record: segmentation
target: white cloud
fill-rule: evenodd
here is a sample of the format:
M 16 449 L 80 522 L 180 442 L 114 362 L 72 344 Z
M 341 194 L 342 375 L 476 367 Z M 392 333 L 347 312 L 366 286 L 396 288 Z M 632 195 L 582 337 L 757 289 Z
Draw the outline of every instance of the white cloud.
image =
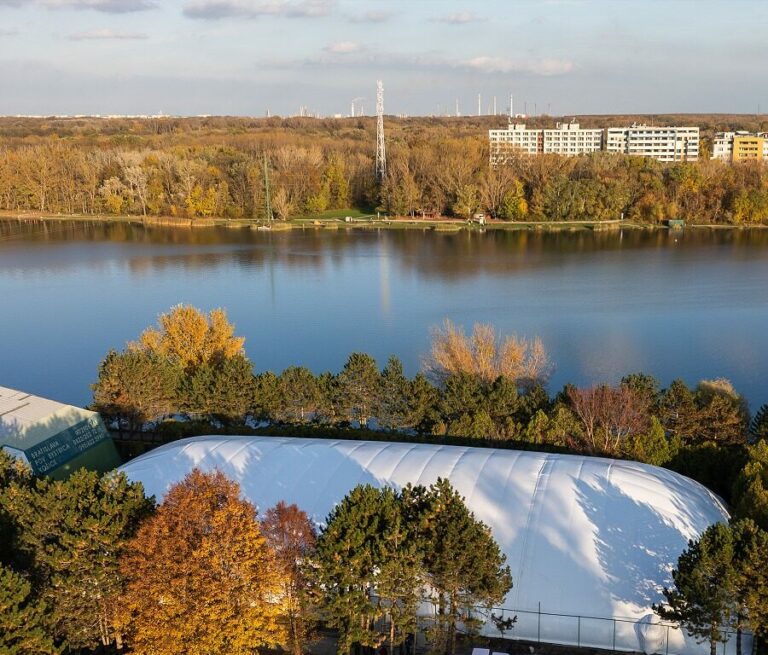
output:
M 329 14 L 334 4 L 333 0 L 195 0 L 184 5 L 183 12 L 187 17 L 208 20 L 214 20 L 226 18 L 257 18 L 263 16 L 307 17 L 322 17 Z
M 478 20 L 478 18 L 473 12 L 462 11 L 464 12 L 457 12 L 436 18 L 435 21 L 452 24 L 463 24 L 473 22 Z
M 8 29 L 0 28 L 0 37 L 9 37 L 16 36 L 19 34 L 18 30 L 14 29 Z
M 121 32 L 106 28 L 104 29 L 98 29 L 72 34 L 68 38 L 73 41 L 96 40 L 139 40 L 146 39 L 148 35 L 141 33 Z
M 330 44 L 324 48 L 325 51 L 332 54 L 350 54 L 359 52 L 363 49 L 360 44 L 350 41 L 342 41 Z
M 19 8 L 26 5 L 32 5 L 49 9 L 77 9 L 81 10 L 88 9 L 108 13 L 128 13 L 154 9 L 157 5 L 156 0 L 0 0 L 0 6 Z
M 384 11 L 370 10 L 362 14 L 353 15 L 349 17 L 349 20 L 354 23 L 381 23 L 389 20 L 393 16 L 392 12 Z
M 503 73 L 526 72 L 545 76 L 565 74 L 573 70 L 574 64 L 569 60 L 548 58 L 533 60 L 516 60 L 502 57 L 480 56 L 464 61 L 462 66 L 485 73 Z

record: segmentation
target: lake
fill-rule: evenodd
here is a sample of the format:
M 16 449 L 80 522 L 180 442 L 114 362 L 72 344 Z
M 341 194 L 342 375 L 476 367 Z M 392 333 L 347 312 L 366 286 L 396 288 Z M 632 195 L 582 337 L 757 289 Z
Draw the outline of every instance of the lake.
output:
M 542 338 L 556 366 L 549 387 L 555 393 L 566 381 L 584 385 L 605 381 L 615 383 L 626 373 L 642 371 L 656 375 L 665 386 L 677 376 L 692 384 L 703 378 L 727 377 L 748 398 L 753 409 L 768 399 L 768 231 L 708 230 L 551 233 L 512 231 L 442 233 L 425 230 L 300 230 L 269 232 L 221 227 L 189 229 L 99 222 L 23 222 L 0 219 L 0 384 L 79 405 L 88 404 L 99 362 L 111 347 L 120 349 L 176 303 L 190 303 L 205 310 L 223 306 L 246 341 L 246 350 L 256 369 L 279 371 L 292 364 L 305 365 L 316 371 L 338 371 L 351 351 L 364 351 L 374 355 L 382 366 L 389 354 L 397 354 L 412 375 L 429 349 L 430 329 L 448 318 L 470 330 L 474 322 L 491 322 L 501 331 Z

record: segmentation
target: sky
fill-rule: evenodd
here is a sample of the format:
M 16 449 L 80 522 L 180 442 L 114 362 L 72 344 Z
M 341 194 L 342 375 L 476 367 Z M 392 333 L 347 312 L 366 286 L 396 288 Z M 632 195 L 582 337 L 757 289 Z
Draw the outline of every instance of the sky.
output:
M 768 2 L 759 0 L 66 0 L 0 0 L 0 114 L 158 114 L 295 115 L 302 106 L 322 115 L 350 114 L 352 102 L 367 114 L 375 113 L 376 80 L 383 80 L 387 114 L 427 115 L 455 111 L 457 101 L 462 115 L 477 113 L 479 93 L 482 113 L 491 111 L 494 96 L 498 113 L 508 112 L 512 93 L 515 111 L 563 116 L 606 113 L 736 112 L 768 111 Z

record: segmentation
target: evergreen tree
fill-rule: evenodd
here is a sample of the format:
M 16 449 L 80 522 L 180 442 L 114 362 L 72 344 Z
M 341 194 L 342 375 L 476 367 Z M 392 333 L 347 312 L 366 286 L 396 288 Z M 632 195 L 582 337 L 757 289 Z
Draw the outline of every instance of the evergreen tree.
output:
M 447 377 L 442 389 L 440 407 L 441 418 L 447 423 L 459 421 L 465 415 L 471 416 L 485 406 L 485 401 L 483 383 L 479 377 L 471 373 L 459 372 Z
M 256 383 L 250 361 L 243 355 L 235 355 L 216 364 L 210 363 L 201 364 L 192 372 L 185 377 L 181 385 L 180 398 L 181 409 L 190 414 L 210 419 L 214 418 L 232 423 L 244 421 L 247 414 L 256 404 Z
M 439 419 L 438 405 L 440 397 L 437 389 L 429 381 L 423 373 L 419 373 L 413 379 L 410 384 L 409 418 L 408 423 L 414 427 L 421 434 L 432 432 L 433 427 Z
M 768 532 L 759 528 L 752 521 L 740 521 L 741 527 L 739 531 L 738 546 L 739 562 L 737 571 L 739 587 L 748 625 L 753 633 L 762 643 L 763 650 L 768 644 Z M 764 652 L 759 649 L 755 652 Z
M 662 466 L 668 462 L 673 455 L 670 445 L 663 428 L 661 424 L 655 416 L 652 416 L 650 426 L 646 433 L 630 437 L 628 451 L 631 457 L 639 461 L 658 466 Z
M 2 500 L 4 492 L 12 484 L 22 488 L 28 487 L 33 481 L 31 470 L 27 464 L 9 454 L 4 448 L 0 448 L 0 565 L 20 564 L 23 568 L 27 562 L 19 562 L 20 553 L 15 552 L 15 544 L 17 527 L 10 512 Z
M 763 530 L 768 530 L 768 440 L 761 440 L 749 448 L 749 460 L 739 474 L 734 484 L 733 495 L 734 513 L 737 517 L 753 519 Z
M 488 527 L 476 519 L 466 506 L 462 497 L 452 487 L 448 480 L 439 479 L 428 490 L 423 487 L 407 487 L 403 492 L 406 516 L 415 528 L 416 538 L 423 547 L 423 557 L 428 587 L 433 591 L 433 601 L 438 610 L 437 621 L 433 635 L 437 648 L 448 655 L 454 654 L 457 624 L 461 622 L 471 631 L 480 625 L 471 613 L 477 606 L 489 608 L 501 602 L 513 585 L 509 567 L 505 565 L 505 555 L 501 552 Z
M 313 373 L 305 367 L 292 366 L 285 369 L 278 378 L 278 402 L 275 417 L 277 421 L 289 423 L 307 423 L 313 418 L 321 403 L 321 394 L 317 379 Z
M 60 651 L 46 631 L 45 605 L 33 599 L 31 584 L 14 571 L 0 564 L 0 652 L 4 655 L 58 655 Z
M 277 376 L 271 371 L 267 371 L 256 376 L 254 380 L 254 403 L 251 409 L 255 418 L 260 420 L 275 421 L 276 417 L 279 412 L 279 406 L 281 399 L 279 395 L 278 380 Z
M 375 411 L 377 421 L 380 426 L 390 430 L 401 430 L 412 427 L 411 397 L 412 385 L 404 373 L 401 361 L 396 356 L 391 356 L 381 374 L 379 391 Z
M 684 626 L 687 632 L 699 642 L 709 641 L 711 655 L 716 655 L 718 643 L 728 641 L 724 629 L 735 617 L 737 609 L 734 600 L 734 589 L 735 579 L 734 558 L 735 550 L 733 534 L 729 526 L 721 522 L 709 527 L 697 541 L 689 541 L 688 548 L 680 555 L 677 567 L 672 574 L 675 585 L 672 589 L 664 588 L 666 604 L 654 606 L 655 611 L 664 619 L 678 622 Z
M 493 423 L 500 427 L 504 425 L 506 420 L 515 415 L 519 408 L 520 401 L 518 394 L 517 386 L 514 380 L 504 376 L 499 376 L 489 387 L 485 393 L 486 397 L 485 407 Z
M 763 404 L 757 411 L 751 421 L 749 427 L 749 433 L 753 442 L 760 440 L 768 441 L 768 404 Z
M 338 385 L 338 400 L 342 414 L 347 421 L 358 421 L 361 427 L 366 427 L 368 421 L 372 414 L 378 394 L 380 375 L 375 361 L 371 356 L 364 353 L 352 353 L 345 364 L 337 379 Z
M 96 473 L 80 469 L 64 482 L 38 478 L 33 485 L 12 484 L 3 492 L 2 500 L 18 529 L 16 546 L 26 557 L 29 562 L 37 594 L 49 608 L 46 614 L 53 636 L 71 650 L 122 642 L 116 615 L 116 603 L 123 586 L 123 579 L 118 570 L 118 558 L 140 522 L 152 509 L 153 502 L 145 497 L 140 483 L 129 483 L 122 473 L 100 477 Z
M 100 365 L 97 382 L 92 386 L 94 397 L 93 408 L 106 418 L 115 420 L 119 429 L 138 430 L 148 422 L 158 420 L 178 410 L 179 406 L 177 397 L 181 371 L 166 360 L 151 354 L 131 350 L 121 353 L 111 350 Z
M 399 605 L 399 597 L 417 586 L 416 580 L 406 580 L 409 542 L 403 533 L 402 508 L 397 493 L 389 488 L 377 489 L 369 485 L 362 485 L 353 489 L 333 510 L 327 518 L 326 527 L 318 539 L 315 561 L 315 588 L 320 595 L 328 624 L 339 630 L 338 653 L 348 653 L 354 644 L 377 649 L 388 637 L 376 629 L 375 622 L 388 613 L 396 614 L 391 606 L 384 607 L 374 601 L 378 583 L 383 582 L 384 593 L 389 593 L 388 601 Z M 402 584 L 397 590 L 392 588 L 389 581 L 384 581 L 381 572 L 384 566 L 391 575 L 398 575 Z

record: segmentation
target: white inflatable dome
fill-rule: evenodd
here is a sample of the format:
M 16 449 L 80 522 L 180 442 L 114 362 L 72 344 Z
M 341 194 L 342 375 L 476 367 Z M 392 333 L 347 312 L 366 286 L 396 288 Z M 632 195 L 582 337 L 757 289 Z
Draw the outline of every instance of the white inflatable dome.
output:
M 662 586 L 671 586 L 671 570 L 690 538 L 696 538 L 712 523 L 729 519 L 722 502 L 699 483 L 664 469 L 638 463 L 591 457 L 493 449 L 417 444 L 272 437 L 208 437 L 185 439 L 155 449 L 121 467 L 130 479 L 142 482 L 147 492 L 161 500 L 169 485 L 181 480 L 194 466 L 206 471 L 217 469 L 239 482 L 245 496 L 263 511 L 282 500 L 297 504 L 321 525 L 334 505 L 359 483 L 400 488 L 408 483 L 428 485 L 441 477 L 448 478 L 477 517 L 490 526 L 510 566 L 515 584 L 502 605 L 519 619 L 507 636 L 519 639 L 632 651 L 665 652 L 683 655 L 708 652 L 708 645 L 698 645 L 681 631 L 651 620 L 652 604 L 662 600 Z M 492 623 L 486 623 L 485 633 L 498 635 Z

